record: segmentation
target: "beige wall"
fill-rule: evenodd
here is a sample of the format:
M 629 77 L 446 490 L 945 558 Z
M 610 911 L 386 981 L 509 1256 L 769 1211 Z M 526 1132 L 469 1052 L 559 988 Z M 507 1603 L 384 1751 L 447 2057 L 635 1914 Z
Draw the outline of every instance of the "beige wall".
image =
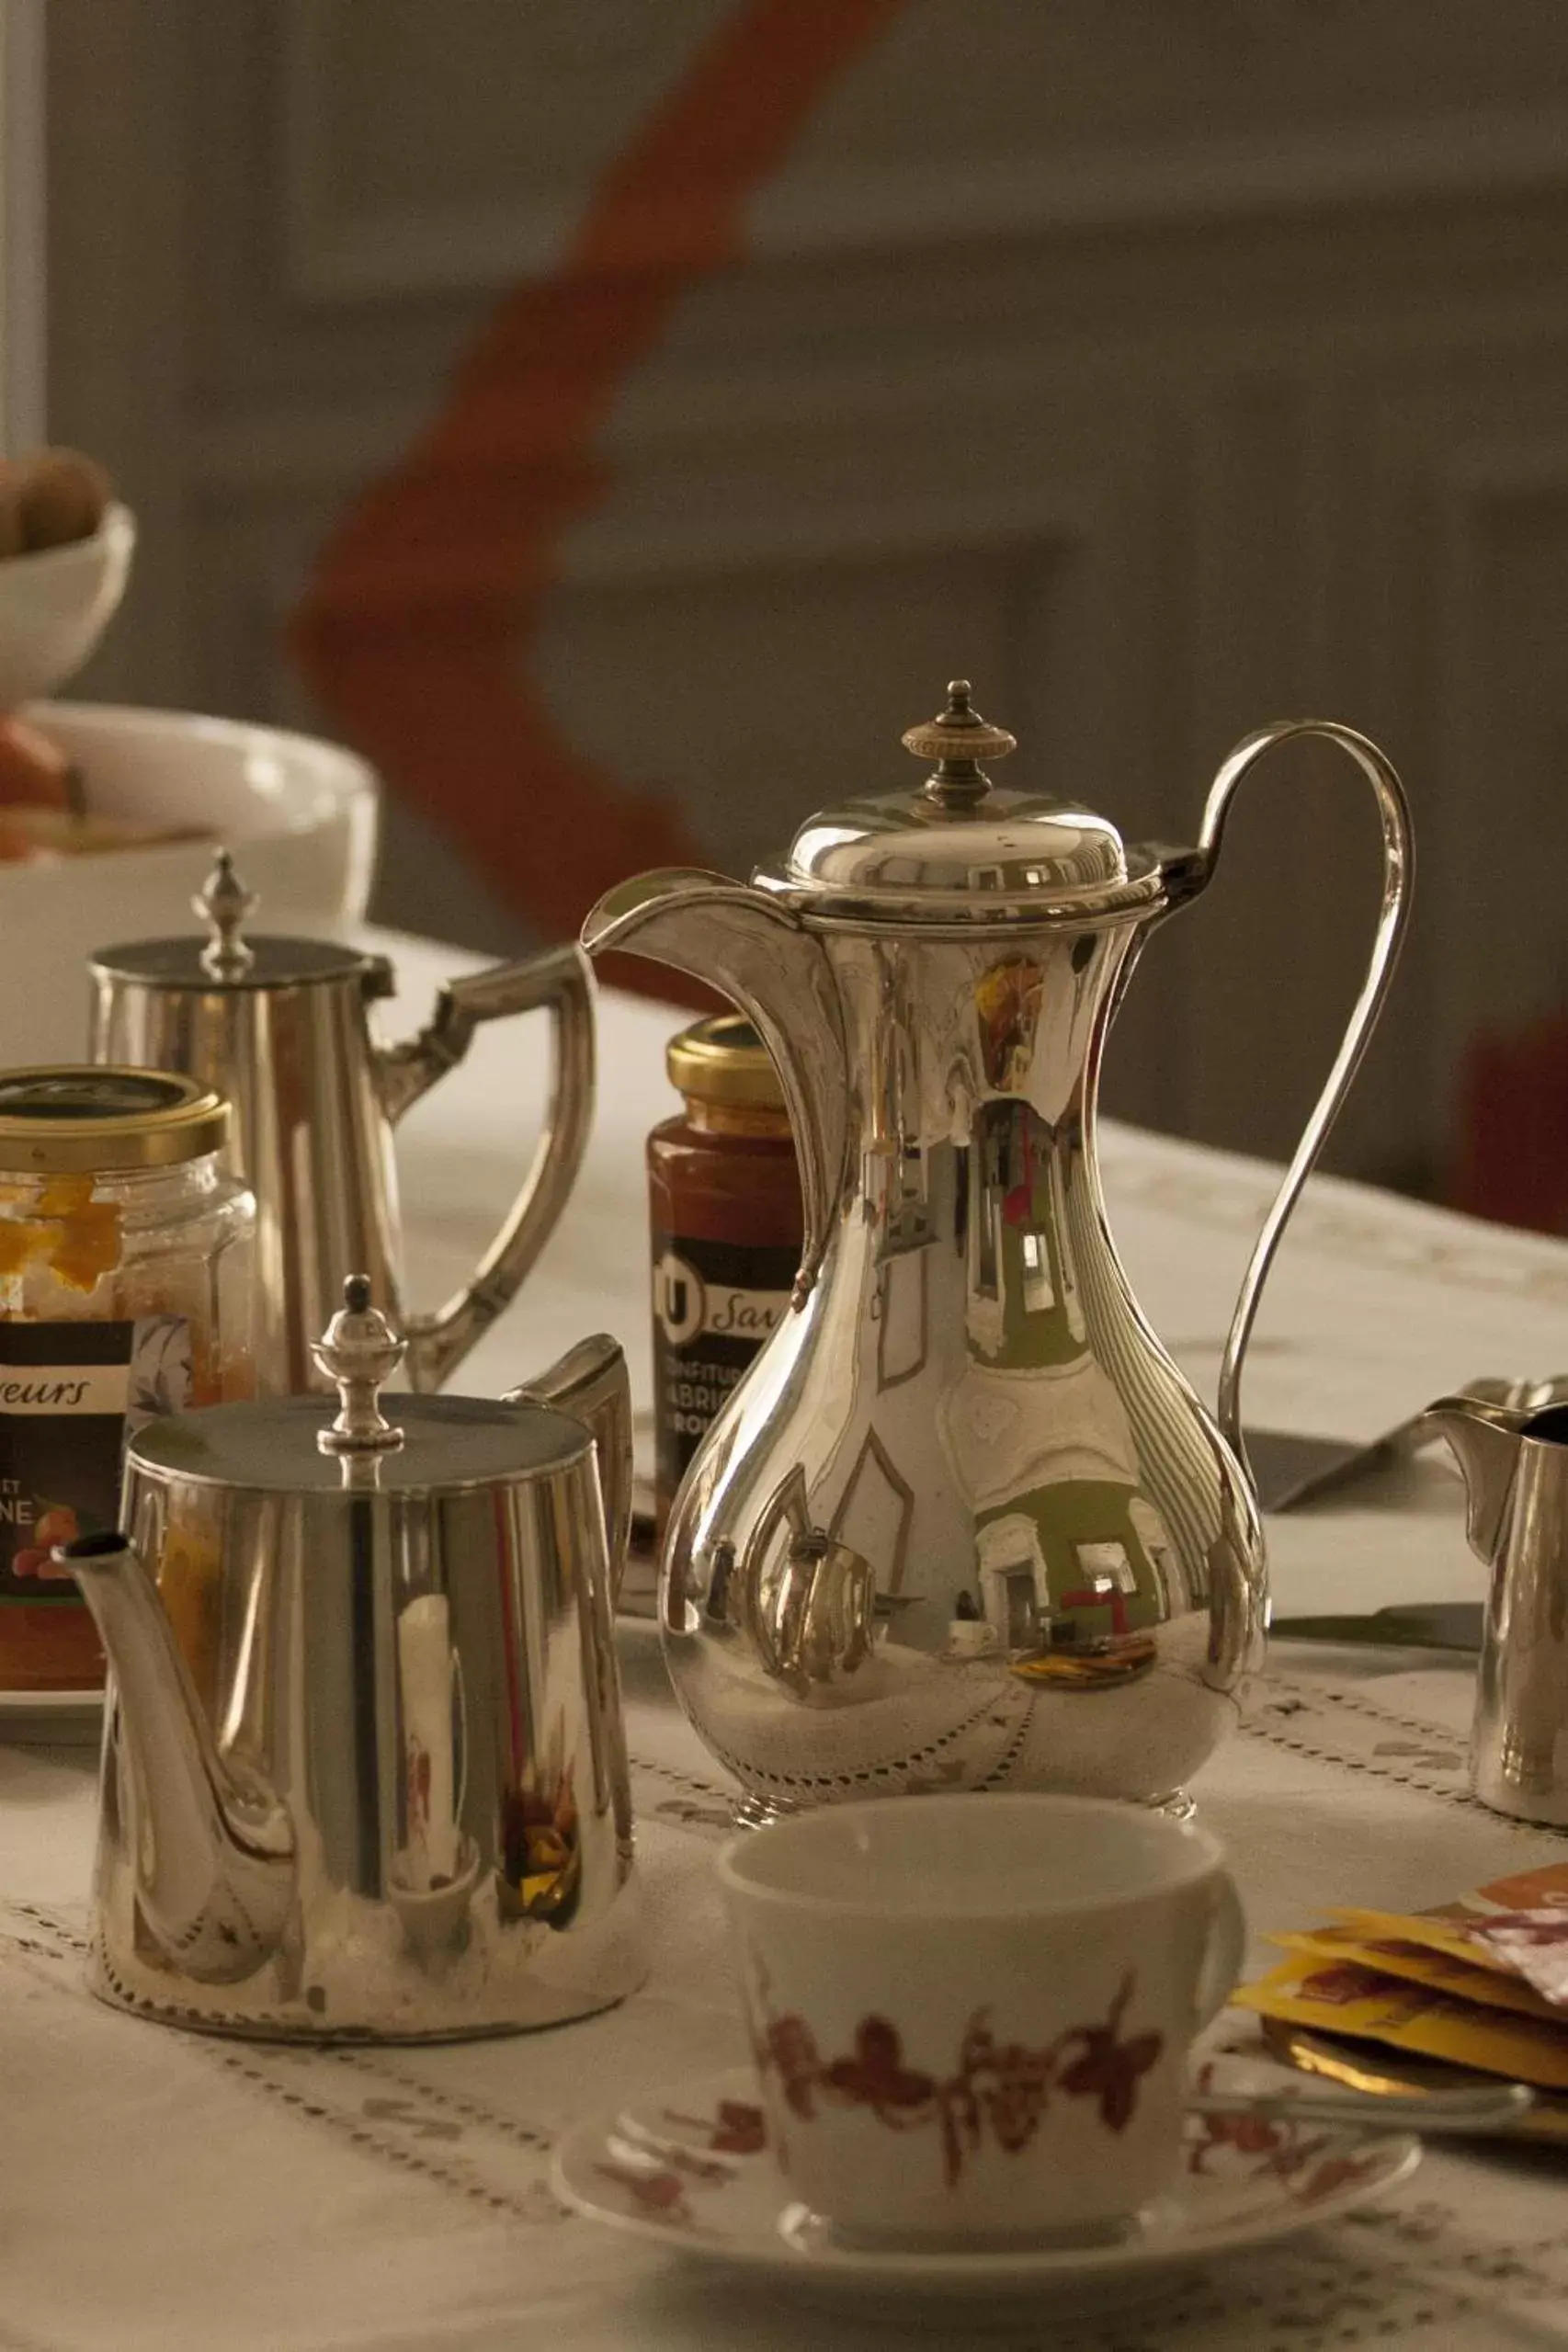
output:
M 1478 1018 L 1519 1017 L 1564 994 L 1562 619 L 1568 592 L 1568 13 L 1551 0 L 915 0 L 840 82 L 751 210 L 744 260 L 691 292 L 619 400 L 601 441 L 613 494 L 571 538 L 529 664 L 568 734 L 628 783 L 676 788 L 714 861 L 742 867 L 829 793 L 902 783 L 896 737 L 960 667 L 1025 744 L 1013 767 L 1090 798 L 1134 834 L 1189 837 L 1211 767 L 1246 726 L 1310 705 L 1378 733 L 1407 773 L 1422 832 L 1421 913 L 1396 1011 L 1343 1134 L 1341 1165 L 1431 1180 L 1449 1150 L 1453 1063 Z M 111 457 L 144 523 L 135 596 L 89 682 L 101 692 L 310 721 L 279 634 L 331 518 L 411 437 L 500 291 L 559 258 L 592 178 L 736 1 L 685 0 L 51 0 L 52 429 Z M 1282 770 L 1237 819 L 1212 897 L 1153 947 L 1114 1044 L 1112 1100 L 1147 1121 L 1264 1152 L 1284 1150 L 1331 1049 L 1375 903 L 1375 825 L 1351 778 L 1324 781 L 1305 764 Z M 505 946 L 518 925 L 421 826 L 393 821 L 381 902 L 390 917 Z

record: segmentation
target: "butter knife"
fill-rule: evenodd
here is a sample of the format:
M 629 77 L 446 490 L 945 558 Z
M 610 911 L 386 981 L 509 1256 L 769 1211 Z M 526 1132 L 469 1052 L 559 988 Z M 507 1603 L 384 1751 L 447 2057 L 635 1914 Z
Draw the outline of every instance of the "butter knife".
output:
M 1258 1427 L 1246 1429 L 1246 1445 L 1261 1509 L 1279 1514 L 1310 1506 L 1439 1443 L 1441 1433 L 1422 1409 L 1366 1444 Z M 1502 1378 L 1474 1377 L 1461 1384 L 1465 1394 L 1533 1411 L 1568 1399 L 1568 1378 Z
M 1392 1647 L 1434 1649 L 1477 1656 L 1482 1646 L 1483 1604 L 1478 1601 L 1415 1603 L 1388 1606 L 1374 1612 L 1275 1618 L 1269 1630 L 1275 1639 Z

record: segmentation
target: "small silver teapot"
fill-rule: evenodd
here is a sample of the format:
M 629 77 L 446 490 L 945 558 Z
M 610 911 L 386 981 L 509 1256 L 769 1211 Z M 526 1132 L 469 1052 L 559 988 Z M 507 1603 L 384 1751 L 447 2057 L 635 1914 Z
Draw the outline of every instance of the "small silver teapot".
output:
M 1015 743 L 977 713 L 960 680 L 939 716 L 903 737 L 929 772 L 915 790 L 848 800 L 812 817 L 750 884 L 684 869 L 642 875 L 612 891 L 587 917 L 585 946 L 645 954 L 711 983 L 743 1006 L 776 1059 L 800 1158 L 806 1241 L 791 1306 L 692 1460 L 668 1525 L 660 1601 L 665 1652 L 678 1695 L 700 1734 L 745 1787 L 744 1819 L 818 1802 L 920 1789 L 1041 1788 L 1173 1802 L 1235 1715 L 1237 1690 L 1260 1654 L 1267 1612 L 1264 1551 L 1240 1425 L 1240 1371 L 1261 1288 L 1284 1223 L 1350 1082 L 1388 985 L 1405 921 L 1413 852 L 1404 795 L 1392 766 L 1366 738 L 1329 722 L 1284 722 L 1245 739 L 1219 769 L 1195 846 L 1129 845 L 1110 821 L 1065 798 L 997 787 L 986 772 Z M 1382 826 L 1383 894 L 1370 966 L 1352 1021 L 1246 1272 L 1221 1363 L 1217 1427 L 1139 1312 L 1109 1234 L 1096 1153 L 1096 1099 L 1106 1038 L 1144 941 L 1210 881 L 1235 790 L 1273 744 L 1315 735 L 1346 752 L 1374 790 Z
M 395 991 L 388 958 L 330 941 L 242 932 L 256 904 L 223 850 L 195 904 L 210 933 L 103 948 L 91 956 L 90 1057 L 99 1062 L 176 1071 L 209 1085 L 232 1104 L 231 1162 L 257 1199 L 256 1345 L 259 1389 L 278 1395 L 318 1386 L 312 1347 L 350 1271 L 364 1270 L 406 1331 L 409 1381 L 416 1391 L 438 1388 L 514 1296 L 566 1206 L 588 1139 L 594 1102 L 595 1041 L 592 978 L 581 950 L 570 944 L 454 979 L 441 989 L 431 1018 L 415 1036 L 390 1044 L 372 1033 L 368 1007 Z M 434 1315 L 404 1319 L 399 1302 L 402 1248 L 392 1130 L 413 1105 L 463 1058 L 481 1021 L 545 1008 L 552 1019 L 553 1075 L 540 1142 L 506 1221 L 471 1280 Z
M 91 1968 L 96 1991 L 133 2012 L 203 2030 L 285 2039 L 425 2039 L 542 2027 L 600 2008 L 633 1989 L 645 1973 L 632 1870 L 631 1802 L 611 1619 L 630 1517 L 631 1421 L 625 1362 L 613 1340 L 586 1340 L 531 1386 L 501 1401 L 398 1396 L 389 1420 L 378 1398 L 403 1347 L 358 1276 L 317 1351 L 339 1398 L 226 1405 L 146 1424 L 129 1444 L 119 1532 L 85 1536 L 56 1555 L 76 1576 L 110 1661 Z

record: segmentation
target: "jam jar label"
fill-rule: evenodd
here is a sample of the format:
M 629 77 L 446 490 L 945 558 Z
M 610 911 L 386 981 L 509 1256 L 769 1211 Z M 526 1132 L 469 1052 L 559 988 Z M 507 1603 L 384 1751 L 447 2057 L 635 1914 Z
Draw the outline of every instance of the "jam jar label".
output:
M 799 1247 L 746 1245 L 679 1236 L 654 1235 L 653 1290 L 657 1483 L 660 1494 L 670 1497 L 711 1423 L 789 1309 L 790 1290 L 799 1261 Z
M 0 1323 L 0 1599 L 77 1601 L 75 1581 L 51 1567 L 50 1550 L 79 1535 L 113 1528 L 118 1518 L 124 1440 L 146 1421 L 182 1409 L 192 1383 L 189 1324 L 182 1316 L 156 1315 L 132 1321 Z

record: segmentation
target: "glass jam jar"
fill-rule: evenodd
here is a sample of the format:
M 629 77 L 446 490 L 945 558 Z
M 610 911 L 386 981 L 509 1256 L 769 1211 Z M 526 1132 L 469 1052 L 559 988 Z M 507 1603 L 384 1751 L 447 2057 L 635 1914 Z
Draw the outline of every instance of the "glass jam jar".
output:
M 753 1025 L 737 1014 L 702 1019 L 672 1040 L 665 1055 L 669 1079 L 684 1097 L 685 1110 L 653 1129 L 647 1144 L 653 1274 L 656 1524 L 660 1543 L 676 1487 L 708 1428 L 784 1313 L 801 1256 L 802 1224 L 799 1177 L 790 1126 L 774 1066 Z
M 103 1683 L 105 1660 L 74 1581 L 50 1565 L 53 1545 L 117 1524 L 124 1437 L 149 1419 L 249 1393 L 253 1207 L 250 1194 L 219 1166 L 230 1114 L 222 1097 L 185 1078 L 145 1070 L 62 1066 L 0 1073 L 0 1689 L 91 1688 Z

